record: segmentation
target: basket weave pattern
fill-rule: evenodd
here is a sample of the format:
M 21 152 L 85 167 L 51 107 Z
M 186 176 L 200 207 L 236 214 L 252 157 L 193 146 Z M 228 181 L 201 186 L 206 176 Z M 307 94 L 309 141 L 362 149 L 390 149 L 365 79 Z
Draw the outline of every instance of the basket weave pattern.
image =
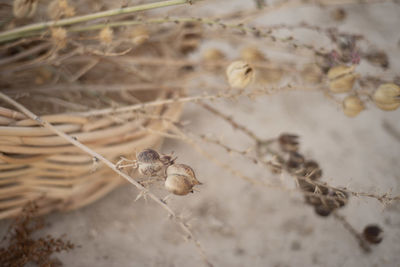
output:
M 27 201 L 33 200 L 37 202 L 41 214 L 56 210 L 64 211 L 78 208 L 88 204 L 100 198 L 125 181 L 116 175 L 111 169 L 97 162 L 78 148 L 48 130 L 37 125 L 35 121 L 27 118 L 22 114 L 8 107 L 0 107 L 0 219 L 16 216 Z M 71 114 L 42 115 L 42 118 L 53 124 L 60 130 L 76 138 L 81 142 L 115 163 L 121 156 L 132 158 L 138 150 L 149 147 L 159 147 L 162 141 L 160 135 L 149 133 L 148 129 L 156 131 L 166 131 L 167 125 L 160 120 L 144 118 L 138 118 L 137 114 L 132 112 L 124 114 L 107 115 L 91 117 Z M 150 114 L 154 116 L 162 116 L 175 120 L 179 117 L 181 110 L 181 104 L 166 106 L 160 106 L 151 109 Z M 163 92 L 160 97 L 166 98 L 167 93 Z

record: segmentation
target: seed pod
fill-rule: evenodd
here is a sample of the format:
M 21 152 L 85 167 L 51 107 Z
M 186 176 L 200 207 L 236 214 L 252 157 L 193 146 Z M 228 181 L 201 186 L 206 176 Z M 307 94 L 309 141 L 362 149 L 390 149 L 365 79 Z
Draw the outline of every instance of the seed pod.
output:
M 252 80 L 253 80 L 254 76 L 254 71 L 252 67 L 246 62 L 242 61 L 233 61 L 228 67 L 226 71 L 226 76 L 227 74 L 229 84 L 233 88 L 242 89 L 249 85 Z
M 343 21 L 346 17 L 347 16 L 346 11 L 342 8 L 338 8 L 334 9 L 331 13 L 331 17 L 336 21 Z
M 294 171 L 300 168 L 304 162 L 304 158 L 300 153 L 293 151 L 295 152 L 290 152 L 289 158 L 286 165 L 289 171 Z
M 304 80 L 309 83 L 314 84 L 321 82 L 322 76 L 322 72 L 320 68 L 317 64 L 308 64 L 302 69 L 301 74 Z
M 354 117 L 358 115 L 361 111 L 365 109 L 364 105 L 360 98 L 356 96 L 347 96 L 343 101 L 342 106 L 344 114 L 349 117 Z
M 53 0 L 48 6 L 47 10 L 47 14 L 52 20 L 56 20 L 65 17 L 70 17 L 75 15 L 75 9 L 69 5 L 67 0 Z
M 160 156 L 158 152 L 152 149 L 145 149 L 136 155 L 137 161 L 138 170 L 140 174 L 147 176 L 157 176 L 160 172 L 164 166 L 164 165 L 160 159 Z
M 209 48 L 211 49 L 207 49 L 203 54 L 203 60 L 211 62 L 216 61 L 223 60 L 225 57 L 224 53 L 220 50 L 215 48 Z
M 130 34 L 131 38 L 133 44 L 138 45 L 138 46 L 146 42 L 149 38 L 149 33 L 146 27 L 142 26 L 138 26 L 134 28 L 133 29 Z
M 179 49 L 181 53 L 186 54 L 190 53 L 196 50 L 197 49 L 202 38 L 202 25 L 198 23 L 190 22 L 186 22 L 182 27 L 182 31 L 179 37 L 178 36 L 179 44 Z
M 278 140 L 281 149 L 286 152 L 297 151 L 299 147 L 298 138 L 300 138 L 296 135 L 290 134 L 283 133 L 285 134 L 281 134 Z
M 112 42 L 113 38 L 113 30 L 109 27 L 107 26 L 100 31 L 99 36 L 100 42 L 103 44 L 109 45 Z
M 318 205 L 314 207 L 314 211 L 317 212 L 315 213 L 322 217 L 326 217 L 330 215 L 333 210 L 333 209 L 323 204 L 319 205 Z
M 373 98 L 377 107 L 383 110 L 389 111 L 397 109 L 400 105 L 400 87 L 393 83 L 387 83 L 379 86 L 379 87 L 375 92 L 373 96 Z
M 316 180 L 322 177 L 322 171 L 319 167 L 318 163 L 312 160 L 311 160 L 304 162 L 304 168 L 302 174 L 305 177 L 307 177 L 312 180 Z
M 355 67 L 356 66 L 349 66 L 342 65 L 331 68 L 328 73 L 329 85 L 329 89 L 334 93 L 341 93 L 348 92 L 352 89 L 355 82 L 358 76 L 354 71 Z
M 58 28 L 52 28 L 51 31 L 51 39 L 52 41 L 58 49 L 61 49 L 65 47 L 67 43 L 67 34 L 66 30 L 60 27 L 56 27 Z
M 261 61 L 265 61 L 266 59 L 264 55 L 258 48 L 250 46 L 245 48 L 241 51 L 241 57 L 244 61 L 251 62 Z
M 202 184 L 198 181 L 192 168 L 184 164 L 171 164 L 167 169 L 167 177 L 165 182 L 165 186 L 168 191 L 174 194 L 179 195 L 185 195 L 191 192 L 194 192 L 192 188 L 196 185 Z
M 13 3 L 13 13 L 16 18 L 32 18 L 35 13 L 37 8 L 38 0 L 14 0 Z
M 363 237 L 370 243 L 375 244 L 379 244 L 383 239 L 383 230 L 377 225 L 369 225 L 365 227 L 363 231 Z

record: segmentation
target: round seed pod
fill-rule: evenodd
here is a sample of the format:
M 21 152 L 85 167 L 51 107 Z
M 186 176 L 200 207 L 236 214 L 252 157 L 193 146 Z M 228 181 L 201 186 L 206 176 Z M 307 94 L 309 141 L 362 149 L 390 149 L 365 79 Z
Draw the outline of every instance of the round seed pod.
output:
M 311 160 L 304 162 L 304 168 L 302 174 L 305 177 L 307 177 L 311 179 L 312 180 L 317 180 L 322 177 L 322 171 L 319 167 L 318 163 L 312 160 Z
M 198 181 L 192 168 L 187 165 L 183 164 L 171 164 L 167 169 L 166 174 L 167 172 L 167 177 L 165 182 L 165 186 L 168 191 L 174 194 L 179 195 L 185 195 L 191 192 L 194 192 L 192 188 L 196 185 L 202 184 Z
M 286 133 L 280 135 L 278 140 L 280 147 L 283 151 L 288 152 L 297 151 L 299 148 L 298 136 L 293 134 L 286 134 Z
M 48 5 L 47 12 L 48 17 L 52 19 L 52 20 L 56 20 L 65 17 L 70 17 L 75 15 L 75 11 L 74 7 L 70 6 L 67 0 L 54 0 Z
M 113 39 L 113 30 L 109 27 L 107 26 L 100 31 L 99 35 L 99 39 L 102 44 L 106 44 L 107 45 L 111 44 L 111 43 Z
M 383 239 L 383 230 L 377 225 L 369 225 L 365 227 L 363 231 L 363 237 L 370 243 L 375 244 L 379 244 Z
M 363 103 L 359 97 L 357 96 L 347 96 L 343 101 L 342 105 L 344 114 L 349 117 L 354 117 L 358 115 L 361 111 L 365 109 L 365 107 Z
M 203 54 L 203 60 L 211 62 L 216 61 L 223 60 L 225 57 L 224 53 L 220 50 L 215 48 L 209 48 L 211 49 L 207 49 Z
M 165 188 L 170 192 L 176 195 L 186 195 L 189 193 L 193 193 L 193 186 L 191 182 L 189 180 L 187 176 L 183 175 L 176 174 L 172 174 L 167 176 L 165 183 Z
M 160 156 L 158 152 L 152 149 L 146 149 L 138 153 L 136 157 L 137 159 L 138 170 L 140 174 L 147 176 L 157 176 L 160 172 L 164 166 L 164 165 L 160 159 Z
M 341 66 L 332 67 L 329 71 L 327 75 L 328 75 L 329 83 L 329 89 L 334 93 L 341 93 L 348 92 L 352 89 L 355 82 L 358 76 L 354 71 L 355 67 L 356 66 L 351 66 L 339 65 Z
M 131 40 L 133 44 L 138 45 L 138 46 L 146 42 L 149 38 L 149 33 L 146 27 L 140 25 L 136 27 L 132 29 L 132 30 L 130 33 Z
M 243 61 L 233 61 L 228 67 L 226 71 L 227 78 L 229 83 L 232 88 L 242 89 L 249 85 L 252 81 L 254 77 L 254 71 L 253 69 L 247 62 Z
M 264 55 L 259 49 L 255 47 L 250 46 L 248 47 L 247 47 L 242 50 L 241 51 L 241 58 L 245 61 L 251 62 L 260 61 L 265 61 L 266 59 Z
M 398 108 L 400 105 L 400 87 L 393 83 L 387 83 L 379 86 L 377 90 L 375 92 L 373 96 L 374 101 L 377 107 L 383 110 L 388 111 L 394 110 Z
M 314 211 L 317 212 L 315 213 L 322 217 L 326 217 L 330 215 L 333 210 L 331 207 L 326 206 L 323 204 L 319 205 L 318 205 L 314 207 Z
M 13 3 L 13 13 L 16 18 L 32 18 L 35 13 L 37 8 L 38 0 L 14 0 Z

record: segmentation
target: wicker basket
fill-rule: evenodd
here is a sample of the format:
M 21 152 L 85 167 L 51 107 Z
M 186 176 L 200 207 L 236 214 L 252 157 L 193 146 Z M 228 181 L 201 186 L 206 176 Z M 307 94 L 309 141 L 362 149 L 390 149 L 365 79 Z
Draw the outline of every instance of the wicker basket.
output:
M 17 215 L 28 201 L 35 200 L 39 207 L 39 213 L 43 214 L 55 210 L 64 211 L 78 208 L 86 205 L 100 198 L 125 181 L 104 165 L 94 163 L 92 158 L 65 140 L 46 129 L 38 126 L 36 122 L 27 118 L 22 114 L 14 110 L 9 106 L 3 105 L 0 110 L 0 219 L 11 217 Z M 163 139 L 158 135 L 149 133 L 148 129 L 165 132 L 167 125 L 160 120 L 145 118 L 138 118 L 137 113 L 131 113 L 108 116 L 100 116 L 92 117 L 67 113 L 52 115 L 42 115 L 42 117 L 66 133 L 70 134 L 89 147 L 115 163 L 121 156 L 132 158 L 138 150 L 149 147 L 159 147 Z M 166 106 L 159 106 L 145 112 L 154 116 L 163 116 L 176 120 L 180 115 L 182 105 L 177 104 Z M 164 90 L 157 92 L 155 99 L 171 97 L 171 93 Z

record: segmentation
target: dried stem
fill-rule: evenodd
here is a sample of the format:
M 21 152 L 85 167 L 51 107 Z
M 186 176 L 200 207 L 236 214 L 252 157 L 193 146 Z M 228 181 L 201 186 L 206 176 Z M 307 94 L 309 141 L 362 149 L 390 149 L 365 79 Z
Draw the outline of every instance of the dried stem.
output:
M 126 179 L 126 180 L 132 184 L 139 190 L 143 192 L 168 212 L 168 213 L 174 220 L 182 229 L 194 243 L 201 256 L 203 260 L 207 266 L 213 266 L 209 261 L 206 256 L 199 242 L 194 235 L 187 224 L 178 216 L 175 213 L 169 206 L 158 197 L 152 193 L 138 182 L 130 176 L 123 172 L 118 169 L 115 164 L 114 164 L 101 155 L 91 149 L 78 141 L 74 138 L 70 136 L 59 130 L 51 124 L 33 113 L 22 105 L 12 99 L 6 95 L 0 92 L 0 99 L 1 99 L 12 105 L 28 117 L 36 121 L 40 125 L 50 130 L 67 141 L 93 157 L 95 161 L 99 160 L 119 175 Z
M 48 28 L 53 27 L 67 26 L 70 25 L 84 22 L 101 18 L 105 18 L 118 15 L 134 13 L 135 12 L 165 7 L 190 3 L 194 2 L 196 0 L 167 0 L 169 1 L 164 1 L 140 5 L 116 9 L 79 16 L 63 19 L 56 21 L 51 21 L 33 24 L 21 27 L 11 30 L 0 33 L 0 43 L 8 41 L 17 39 L 23 37 L 28 36 L 33 33 L 37 34 L 39 32 Z

